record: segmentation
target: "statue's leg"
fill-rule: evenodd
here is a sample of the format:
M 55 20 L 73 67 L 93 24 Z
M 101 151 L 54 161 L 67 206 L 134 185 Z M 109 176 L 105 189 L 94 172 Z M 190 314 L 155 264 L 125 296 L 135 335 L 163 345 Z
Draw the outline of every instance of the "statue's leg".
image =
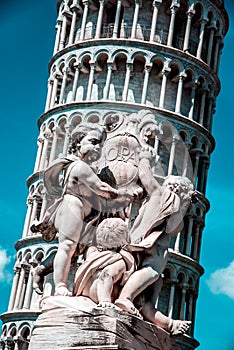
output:
M 69 239 L 64 235 L 61 233 L 59 233 L 59 244 L 57 252 L 54 261 L 54 275 L 55 291 L 55 295 L 64 295 L 71 296 L 72 294 L 67 288 L 67 284 L 71 263 L 71 259 L 76 249 L 77 243 Z
M 133 302 L 136 296 L 138 295 L 150 285 L 155 282 L 158 278 L 159 276 L 158 272 L 154 270 L 151 266 L 145 266 L 145 267 L 133 273 L 128 280 L 124 286 L 120 294 L 118 299 L 115 302 L 116 305 L 126 311 L 133 314 L 136 314 L 136 309 L 134 306 Z
M 55 226 L 59 233 L 59 240 L 58 249 L 54 261 L 54 275 L 55 291 L 55 295 L 72 295 L 72 293 L 68 291 L 67 286 L 68 275 L 70 270 L 71 263 L 71 259 L 76 249 L 78 243 L 80 239 L 80 235 L 83 225 L 83 217 L 84 219 L 83 210 L 84 210 L 82 201 L 77 197 L 70 195 L 66 195 L 63 201 L 56 214 L 55 222 Z
M 56 254 L 56 251 L 52 251 L 43 261 L 42 259 L 41 263 L 34 268 L 32 273 L 33 277 L 33 287 L 38 294 L 43 294 L 43 291 L 44 277 L 49 274 L 53 272 L 53 266 L 54 258 Z

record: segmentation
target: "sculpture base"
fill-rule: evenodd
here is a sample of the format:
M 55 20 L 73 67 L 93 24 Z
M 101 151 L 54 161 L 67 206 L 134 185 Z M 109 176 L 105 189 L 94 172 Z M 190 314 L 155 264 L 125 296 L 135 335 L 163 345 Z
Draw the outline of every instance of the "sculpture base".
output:
M 174 339 L 169 333 L 158 327 L 148 322 L 144 321 L 121 310 L 117 310 L 113 308 L 97 308 L 97 305 L 87 298 L 81 297 L 66 297 L 56 296 L 43 299 L 42 312 L 35 323 L 30 341 L 29 350 L 39 350 L 44 349 L 48 350 L 61 349 L 65 350 L 76 349 L 95 350 L 93 349 L 124 350 L 174 350 L 179 348 Z

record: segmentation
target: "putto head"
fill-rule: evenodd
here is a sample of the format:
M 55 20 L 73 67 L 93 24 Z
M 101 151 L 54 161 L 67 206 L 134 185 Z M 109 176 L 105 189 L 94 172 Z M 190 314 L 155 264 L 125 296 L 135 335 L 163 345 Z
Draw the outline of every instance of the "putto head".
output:
M 129 235 L 129 230 L 127 224 L 122 219 L 118 218 L 107 218 L 109 219 L 104 219 L 99 225 L 97 229 L 96 236 L 96 238 L 97 246 L 102 249 L 114 249 L 122 247 L 127 244 L 128 244 L 130 240 Z

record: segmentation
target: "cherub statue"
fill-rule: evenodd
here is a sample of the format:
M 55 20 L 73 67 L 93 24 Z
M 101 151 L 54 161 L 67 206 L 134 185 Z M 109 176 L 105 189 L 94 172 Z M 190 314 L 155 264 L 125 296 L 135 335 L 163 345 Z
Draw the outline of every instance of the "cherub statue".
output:
M 194 192 L 192 183 L 188 178 L 179 176 L 168 176 L 161 187 L 152 174 L 148 158 L 142 158 L 141 163 L 140 169 L 144 169 L 146 177 L 140 176 L 146 179 L 145 184 L 149 195 L 142 207 L 130 231 L 130 236 L 131 242 L 127 249 L 137 252 L 138 269 L 128 280 L 121 291 L 118 299 L 115 303 L 117 306 L 130 313 L 134 314 L 138 314 L 138 310 L 134 307 L 134 301 L 137 296 L 149 286 L 153 284 L 160 284 L 160 277 L 166 265 L 168 257 L 168 250 L 171 238 L 180 232 L 183 227 L 183 218 L 190 203 L 191 198 Z M 152 322 L 155 317 L 151 311 L 152 307 L 148 306 L 142 310 L 142 314 Z
M 48 208 L 42 223 L 33 226 L 34 233 L 37 230 L 48 237 L 50 236 L 48 231 L 52 231 L 52 239 L 57 231 L 59 235 L 59 240 L 58 249 L 54 259 L 54 273 L 55 295 L 64 295 L 71 296 L 72 294 L 67 287 L 67 281 L 71 263 L 71 259 L 76 249 L 78 244 L 86 246 L 90 244 L 93 238 L 92 225 L 96 217 L 89 220 L 91 212 L 93 208 L 100 210 L 99 199 L 101 197 L 107 199 L 117 198 L 120 192 L 101 180 L 94 172 L 90 166 L 93 162 L 98 160 L 101 155 L 101 151 L 106 135 L 103 128 L 90 123 L 84 123 L 77 126 L 72 133 L 72 153 L 76 156 L 67 169 L 63 186 L 63 192 L 60 198 L 49 208 Z M 36 284 L 39 284 L 40 277 L 43 275 L 43 263 L 34 274 Z M 46 178 L 45 182 L 50 182 Z
M 121 295 L 121 291 L 128 283 L 129 279 L 140 271 L 136 271 L 136 263 L 132 255 L 128 250 L 129 238 L 129 230 L 126 222 L 119 218 L 109 218 L 102 221 L 98 226 L 96 234 L 97 247 L 89 247 L 86 256 L 85 261 L 78 269 L 76 274 L 73 293 L 77 296 L 84 296 L 89 298 L 100 307 L 104 308 L 109 307 L 119 309 L 116 299 Z M 185 333 L 188 329 L 191 323 L 187 321 L 174 320 L 164 315 L 158 310 L 154 306 L 152 302 L 144 297 L 144 290 L 142 287 L 142 295 L 141 299 L 142 303 L 140 312 L 134 313 L 135 316 L 142 318 L 143 314 L 144 319 L 151 322 L 175 335 Z M 152 294 L 159 293 L 158 289 Z

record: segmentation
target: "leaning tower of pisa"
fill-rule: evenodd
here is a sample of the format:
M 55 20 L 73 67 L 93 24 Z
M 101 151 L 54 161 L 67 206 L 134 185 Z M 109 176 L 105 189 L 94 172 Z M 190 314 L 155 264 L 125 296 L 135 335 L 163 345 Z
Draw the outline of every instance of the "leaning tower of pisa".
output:
M 37 234 L 31 232 L 30 228 L 33 221 L 41 219 L 52 199 L 47 197 L 42 182 L 43 170 L 61 154 L 66 155 L 72 130 L 83 121 L 105 125 L 113 114 L 127 115 L 133 113 L 140 115 L 142 110 L 151 111 L 160 126 L 161 132 L 151 143 L 160 159 L 160 166 L 155 165 L 154 172 L 159 180 L 170 174 L 186 175 L 194 181 L 196 192 L 196 199 L 185 216 L 185 227 L 171 244 L 169 261 L 164 274 L 164 284 L 158 303 L 159 309 L 165 314 L 175 318 L 191 320 L 193 325 L 187 335 L 179 338 L 178 342 L 183 350 L 193 350 L 200 344 L 194 337 L 196 302 L 199 291 L 199 280 L 204 271 L 199 262 L 202 234 L 205 224 L 205 216 L 210 207 L 205 195 L 210 156 L 214 148 L 214 140 L 212 136 L 212 123 L 216 99 L 220 89 L 218 73 L 224 37 L 228 28 L 228 17 L 222 0 L 58 0 L 57 5 L 58 14 L 54 50 L 49 66 L 48 90 L 44 113 L 39 118 L 38 149 L 34 171 L 27 180 L 28 189 L 27 210 L 22 238 L 16 243 L 16 262 L 14 268 L 14 276 L 8 309 L 1 317 L 3 322 L 0 349 L 27 349 L 33 324 L 40 312 L 39 304 L 41 297 L 33 290 L 31 270 L 57 249 L 57 240 L 47 243 Z M 48 275 L 45 280 L 44 295 L 52 295 L 54 290 L 52 275 Z

